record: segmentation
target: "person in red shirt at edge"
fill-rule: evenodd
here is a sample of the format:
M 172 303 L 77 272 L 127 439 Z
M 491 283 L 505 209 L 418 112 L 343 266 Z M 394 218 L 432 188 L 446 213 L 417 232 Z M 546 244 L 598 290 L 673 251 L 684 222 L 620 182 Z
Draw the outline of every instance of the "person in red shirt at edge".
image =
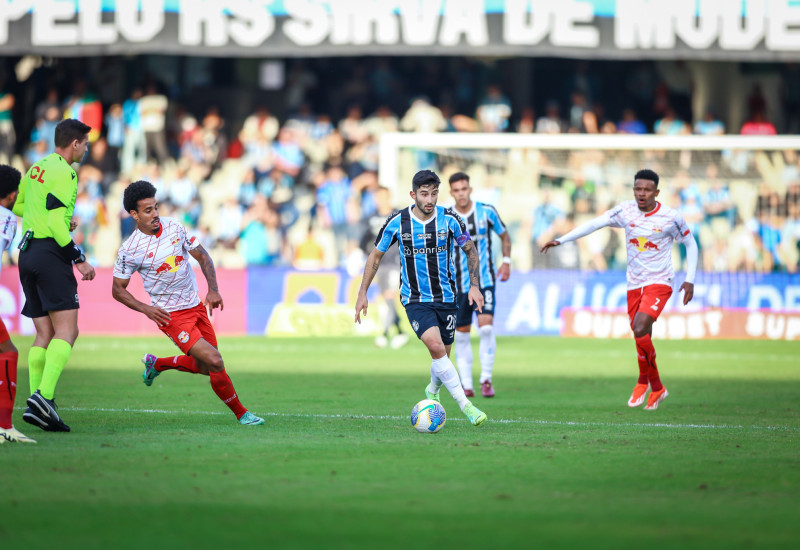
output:
M 208 375 L 213 391 L 232 410 L 241 425 L 262 425 L 264 420 L 248 411 L 241 403 L 225 368 L 222 357 L 217 348 L 216 336 L 207 313 L 218 307 L 222 310 L 223 302 L 218 290 L 215 271 L 212 259 L 196 238 L 188 236 L 185 227 L 173 218 L 159 218 L 155 187 L 147 181 L 135 181 L 124 190 L 123 205 L 137 223 L 137 228 L 120 248 L 114 269 L 112 294 L 115 299 L 130 308 L 147 315 L 186 355 L 162 358 L 147 353 L 142 360 L 145 366 L 143 381 L 148 387 L 162 371 L 171 370 Z M 131 276 L 138 271 L 151 300 L 151 306 L 136 299 L 127 289 Z M 195 276 L 188 260 L 189 254 L 198 262 L 208 285 L 206 300 L 200 301 Z
M 657 202 L 659 177 L 654 171 L 645 169 L 637 172 L 634 177 L 634 200 L 626 201 L 609 210 L 602 215 L 577 227 L 562 237 L 548 242 L 540 249 L 542 253 L 565 242 L 576 240 L 606 226 L 625 229 L 627 254 L 628 312 L 636 344 L 639 368 L 639 379 L 627 404 L 631 407 L 637 407 L 644 403 L 646 392 L 650 389 L 645 410 L 655 410 L 669 394 L 661 382 L 656 363 L 656 353 L 651 339 L 653 323 L 657 320 L 673 291 L 672 241 L 680 242 L 685 246 L 688 264 L 686 277 L 679 290 L 684 291 L 683 304 L 687 305 L 692 298 L 698 255 L 697 244 L 680 212 Z

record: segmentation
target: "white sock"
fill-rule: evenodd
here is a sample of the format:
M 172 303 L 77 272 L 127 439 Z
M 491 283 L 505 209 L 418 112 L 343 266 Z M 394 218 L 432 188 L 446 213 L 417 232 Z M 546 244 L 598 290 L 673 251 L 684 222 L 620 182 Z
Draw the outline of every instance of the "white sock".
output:
M 431 369 L 432 385 L 435 378 L 441 381 L 462 410 L 469 402 L 464 392 L 456 369 L 446 354 L 443 358 L 432 360 Z
M 486 325 L 479 328 L 480 337 L 479 352 L 479 356 L 481 364 L 481 368 L 480 383 L 492 380 L 492 374 L 495 358 L 496 340 L 492 325 Z
M 468 332 L 463 332 L 455 331 L 455 349 L 457 362 L 457 366 L 463 388 L 468 389 L 473 389 L 472 369 L 473 365 L 473 354 L 471 346 L 471 334 Z

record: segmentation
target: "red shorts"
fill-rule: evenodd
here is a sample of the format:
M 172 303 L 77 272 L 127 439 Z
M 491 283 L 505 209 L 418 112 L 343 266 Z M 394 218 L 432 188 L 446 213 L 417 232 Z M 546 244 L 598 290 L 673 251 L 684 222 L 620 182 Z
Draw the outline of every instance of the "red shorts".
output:
M 10 336 L 4 323 L 1 318 L 0 321 L 0 344 L 4 343 L 10 340 Z
M 186 355 L 201 337 L 213 346 L 217 347 L 216 335 L 208 317 L 205 306 L 201 303 L 193 308 L 170 312 L 171 319 L 168 325 L 159 327 L 161 331 L 165 333 Z
M 662 284 L 654 284 L 628 291 L 627 295 L 628 311 L 631 326 L 637 312 L 645 313 L 650 316 L 656 321 L 673 292 L 670 286 Z

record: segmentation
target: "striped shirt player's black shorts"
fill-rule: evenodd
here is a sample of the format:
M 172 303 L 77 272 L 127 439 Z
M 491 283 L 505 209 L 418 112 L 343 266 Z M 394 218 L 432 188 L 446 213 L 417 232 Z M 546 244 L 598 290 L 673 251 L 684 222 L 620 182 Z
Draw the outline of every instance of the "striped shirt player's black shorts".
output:
M 420 303 L 410 303 L 405 306 L 406 313 L 413 330 L 419 339 L 430 327 L 438 327 L 442 340 L 445 345 L 450 345 L 453 343 L 456 324 L 456 315 L 457 309 L 455 303 L 429 302 L 424 302 Z
M 62 254 L 61 247 L 51 238 L 33 239 L 29 241 L 27 248 L 19 253 L 19 270 L 20 280 L 26 301 L 21 313 L 30 318 L 44 317 L 52 311 L 79 309 L 77 283 L 72 264 Z

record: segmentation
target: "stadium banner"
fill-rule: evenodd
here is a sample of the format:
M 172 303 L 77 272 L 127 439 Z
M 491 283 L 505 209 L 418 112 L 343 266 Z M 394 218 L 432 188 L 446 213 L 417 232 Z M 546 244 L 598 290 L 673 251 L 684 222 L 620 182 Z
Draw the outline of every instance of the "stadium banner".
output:
M 611 322 L 600 337 L 621 337 L 630 332 L 626 314 L 627 286 L 624 272 L 586 272 L 567 270 L 542 270 L 525 273 L 513 272 L 508 282 L 496 284 L 495 327 L 498 335 L 567 335 L 586 336 L 584 312 L 590 312 L 589 326 L 593 328 L 596 318 Z M 247 333 L 258 335 L 281 336 L 335 336 L 379 333 L 382 303 L 375 284 L 371 286 L 369 314 L 360 326 L 354 323 L 354 306 L 361 277 L 348 275 L 346 271 L 307 272 L 273 268 L 249 268 Z M 683 322 L 686 331 L 695 331 L 698 321 L 704 323 L 703 334 L 708 338 L 765 338 L 778 333 L 775 323 L 783 323 L 783 338 L 800 338 L 795 327 L 800 317 L 800 275 L 737 273 L 702 273 L 697 276 L 692 303 L 682 306 L 682 293 L 674 292 L 655 331 L 665 330 L 666 337 L 680 334 L 679 322 Z M 743 318 L 746 329 L 733 328 Z M 684 279 L 678 275 L 676 289 Z M 575 317 L 583 324 L 575 325 Z M 668 321 L 674 314 L 676 321 Z
M 97 268 L 94 281 L 78 281 L 79 289 L 80 309 L 78 317 L 80 332 L 84 334 L 157 335 L 161 334 L 156 325 L 144 315 L 128 308 L 113 299 L 111 292 L 113 276 L 113 268 Z M 216 332 L 220 334 L 246 334 L 246 271 L 217 269 L 217 278 L 223 300 L 224 311 L 216 310 L 211 320 Z M 6 266 L 0 273 L 0 316 L 10 332 L 18 334 L 34 334 L 35 330 L 32 321 L 20 313 L 25 301 L 16 266 Z M 134 276 L 127 288 L 136 298 L 146 303 L 150 303 L 139 276 Z M 205 297 L 206 288 L 204 276 L 196 267 L 195 272 L 199 285 L 201 300 Z
M 56 56 L 158 54 L 253 57 L 394 55 L 463 55 L 552 56 L 586 58 L 667 58 L 751 61 L 795 60 L 800 47 L 800 4 L 792 0 L 321 0 L 0 0 L 0 55 L 51 55 Z
M 800 312 L 791 313 L 766 310 L 750 311 L 743 309 L 719 308 L 709 308 L 702 311 L 687 313 L 674 310 L 670 312 L 662 314 L 653 326 L 653 337 L 659 339 L 747 339 L 800 340 Z M 561 335 L 571 337 L 602 338 L 632 338 L 628 315 L 626 311 L 616 311 L 564 308 L 562 312 L 563 328 Z

